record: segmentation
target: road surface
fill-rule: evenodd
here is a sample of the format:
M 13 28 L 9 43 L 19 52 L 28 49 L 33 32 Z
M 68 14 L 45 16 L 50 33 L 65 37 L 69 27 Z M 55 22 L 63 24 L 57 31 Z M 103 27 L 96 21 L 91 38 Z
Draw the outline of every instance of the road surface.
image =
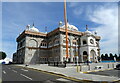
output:
M 93 74 L 106 76 L 110 76 L 119 77 L 120 79 L 120 70 L 112 69 L 114 70 L 108 70 L 96 72 L 91 72 L 88 74 Z
M 46 73 L 41 71 L 39 71 L 35 70 L 26 68 L 13 66 L 9 65 L 3 65 L 2 68 L 2 79 L 3 83 L 5 82 L 12 81 L 22 81 L 22 83 L 26 81 L 31 81 L 33 83 L 36 81 L 36 82 L 43 83 L 77 83 L 77 82 L 67 79 L 63 77 L 63 78 L 58 75 L 57 77 L 55 74 Z

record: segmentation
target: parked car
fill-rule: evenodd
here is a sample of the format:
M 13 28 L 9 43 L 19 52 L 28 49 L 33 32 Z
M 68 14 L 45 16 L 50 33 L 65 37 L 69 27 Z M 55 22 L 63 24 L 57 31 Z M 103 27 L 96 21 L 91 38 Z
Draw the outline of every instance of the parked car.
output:
M 116 66 L 117 67 L 115 68 L 120 70 L 120 64 L 117 64 Z

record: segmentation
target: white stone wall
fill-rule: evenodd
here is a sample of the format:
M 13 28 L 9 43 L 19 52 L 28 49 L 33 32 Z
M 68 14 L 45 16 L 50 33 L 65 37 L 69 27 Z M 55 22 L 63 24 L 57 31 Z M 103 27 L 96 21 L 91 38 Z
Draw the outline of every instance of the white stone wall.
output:
M 39 37 L 31 37 L 27 36 L 20 41 L 17 43 L 19 43 L 25 40 L 25 42 L 24 42 L 22 47 L 18 48 L 18 49 L 22 49 L 20 48 L 25 47 L 25 49 L 23 50 L 19 50 L 18 53 L 20 56 L 22 52 L 23 57 L 22 55 L 21 57 L 24 59 L 24 63 L 27 64 L 29 63 L 34 64 L 46 61 L 48 60 L 53 61 L 59 61 L 63 62 L 66 54 L 66 49 L 64 45 L 65 45 L 67 44 L 62 41 L 67 39 L 64 38 L 66 37 L 65 34 L 61 33 L 56 34 L 58 35 L 55 34 L 47 38 L 47 39 Z M 74 62 L 74 58 L 76 57 L 75 50 L 77 50 L 77 54 L 79 57 L 79 61 L 82 62 L 83 60 L 83 52 L 86 51 L 88 55 L 88 60 L 90 61 L 91 50 L 94 50 L 95 52 L 95 56 L 97 60 L 98 52 L 98 47 L 96 43 L 96 42 L 100 43 L 97 41 L 96 41 L 95 37 L 90 35 L 88 36 L 82 36 L 82 37 L 71 34 L 68 36 L 69 40 L 69 47 L 70 45 L 69 52 L 69 57 L 71 62 Z M 47 46 L 41 46 L 41 42 L 43 42 L 45 40 L 47 44 Z M 73 45 L 73 40 L 79 40 L 81 41 L 77 42 L 77 45 Z M 94 44 L 89 43 L 91 38 L 94 42 Z M 87 44 L 83 45 L 83 40 L 86 40 Z M 33 49 L 29 49 L 28 47 L 33 47 Z M 55 43 L 56 41 L 57 39 L 59 43 Z M 50 48 L 47 50 L 43 49 L 45 48 Z M 52 42 L 50 45 L 49 42 Z M 78 46 L 80 46 L 79 48 L 78 50 Z M 50 59 L 47 59 L 48 58 Z
M 29 37 L 27 35 L 26 39 L 26 43 L 25 56 L 25 62 L 23 63 L 27 63 L 34 64 L 39 63 L 39 58 L 48 56 L 47 53 L 47 51 L 45 50 L 41 50 L 39 49 L 41 44 L 41 41 L 45 39 L 41 38 Z M 34 47 L 37 49 L 29 49 L 26 47 Z
M 90 35 L 88 36 L 84 35 L 86 36 L 82 36 L 81 39 L 81 44 L 80 51 L 81 61 L 83 61 L 83 52 L 86 51 L 88 55 L 88 60 L 91 61 L 90 57 L 92 53 L 91 52 L 92 49 L 95 53 L 94 60 L 94 62 L 99 61 L 97 59 L 98 53 L 98 49 L 97 51 L 98 47 L 96 43 L 97 42 L 99 41 L 96 41 L 95 37 Z M 86 40 L 87 44 L 83 44 L 83 40 Z M 90 43 L 91 38 L 93 40 L 93 44 Z

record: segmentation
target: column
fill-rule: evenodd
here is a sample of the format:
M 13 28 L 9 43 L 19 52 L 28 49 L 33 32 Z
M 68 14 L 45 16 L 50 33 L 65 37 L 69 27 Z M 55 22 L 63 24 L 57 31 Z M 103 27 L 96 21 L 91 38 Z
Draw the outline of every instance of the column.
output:
M 62 43 L 63 45 L 63 38 L 61 33 L 60 35 L 60 62 L 63 62 L 63 48 Z
M 73 57 L 74 57 L 72 45 L 73 45 L 72 40 L 73 42 L 73 37 L 70 37 L 71 44 L 70 42 L 71 46 L 70 49 L 70 61 L 73 62 Z

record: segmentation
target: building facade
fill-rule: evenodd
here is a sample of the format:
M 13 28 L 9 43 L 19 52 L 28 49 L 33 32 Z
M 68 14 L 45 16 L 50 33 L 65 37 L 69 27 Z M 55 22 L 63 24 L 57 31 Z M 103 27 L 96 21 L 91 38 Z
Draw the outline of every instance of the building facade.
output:
M 25 30 L 18 36 L 16 40 L 17 42 L 17 56 L 16 54 L 17 59 L 17 63 L 30 64 L 35 64 L 46 63 L 49 61 L 55 61 L 64 62 L 64 61 L 66 57 L 66 40 L 65 29 L 65 25 L 62 25 L 61 21 L 58 28 L 48 33 L 39 32 L 39 30 L 33 25 L 34 26 L 27 25 Z M 73 25 L 70 25 L 68 22 L 68 49 L 69 51 L 68 62 L 75 62 L 77 57 L 78 57 L 79 62 L 83 62 L 87 61 L 94 62 L 98 62 L 98 58 L 100 55 L 100 49 L 99 44 L 100 36 L 96 36 L 98 35 L 91 33 L 87 28 L 85 32 L 83 32 L 79 31 L 78 28 Z

